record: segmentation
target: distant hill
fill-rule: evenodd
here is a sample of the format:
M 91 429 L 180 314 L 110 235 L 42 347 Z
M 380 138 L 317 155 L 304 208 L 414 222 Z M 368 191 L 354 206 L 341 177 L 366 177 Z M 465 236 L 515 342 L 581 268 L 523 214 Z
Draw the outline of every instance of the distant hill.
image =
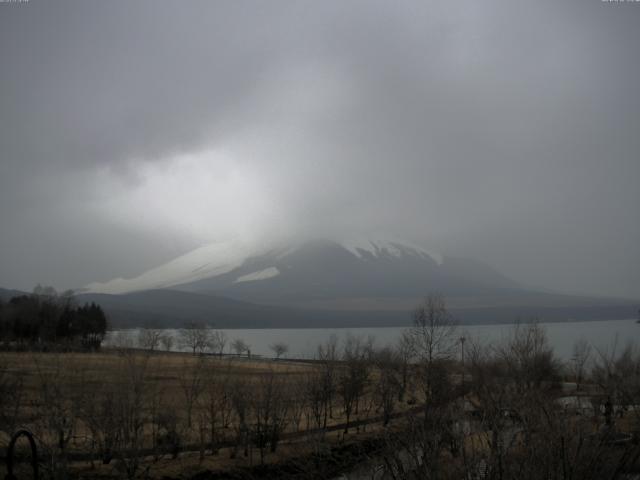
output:
M 0 297 L 3 301 L 7 301 L 11 298 L 17 296 L 29 294 L 27 292 L 19 291 L 20 290 L 8 289 L 0 288 Z
M 177 328 L 191 322 L 203 323 L 220 328 L 298 328 L 386 326 L 407 326 L 411 324 L 411 309 L 399 310 L 344 310 L 310 309 L 253 304 L 217 296 L 169 290 L 154 290 L 121 295 L 97 294 L 82 294 L 77 297 L 79 302 L 96 302 L 106 309 L 112 328 L 122 328 L 146 326 L 158 328 Z M 451 313 L 456 320 L 464 324 L 499 323 L 510 323 L 518 319 L 527 320 L 537 317 L 540 321 L 593 320 L 634 318 L 636 308 L 631 305 L 589 305 L 585 306 L 567 306 L 537 307 L 515 306 L 462 308 L 452 306 Z
M 203 323 L 212 326 L 222 328 L 284 328 L 327 327 L 376 325 L 396 325 L 406 323 L 408 316 L 400 312 L 336 312 L 252 304 L 223 297 L 170 290 L 151 290 L 120 295 L 100 294 L 81 294 L 76 297 L 79 302 L 96 302 L 104 308 L 108 315 L 112 327 L 117 328 L 144 326 L 159 328 L 181 327 L 191 322 Z
M 287 307 L 255 304 L 219 296 L 166 289 L 145 291 L 119 295 L 105 294 L 80 294 L 76 296 L 77 303 L 96 302 L 105 310 L 112 328 L 152 327 L 157 328 L 179 328 L 191 322 L 203 323 L 218 328 L 333 328 L 340 327 L 351 328 L 367 326 L 408 326 L 411 322 L 411 312 L 413 305 L 402 308 L 367 310 L 360 308 L 343 309 Z M 515 320 L 537 318 L 541 321 L 592 320 L 634 318 L 637 309 L 632 303 L 624 304 L 605 303 L 579 306 L 523 306 L 517 305 L 461 307 L 453 304 L 450 309 L 454 318 L 462 324 L 509 323 Z M 27 293 L 15 290 L 0 289 L 0 298 L 6 301 L 13 296 Z

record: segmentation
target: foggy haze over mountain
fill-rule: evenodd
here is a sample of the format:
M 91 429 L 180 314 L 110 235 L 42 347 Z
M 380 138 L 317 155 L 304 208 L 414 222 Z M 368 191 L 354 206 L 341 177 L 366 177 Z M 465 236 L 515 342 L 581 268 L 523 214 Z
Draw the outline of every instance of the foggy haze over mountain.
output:
M 593 1 L 387 2 L 365 1 L 83 2 L 0 3 L 0 286 L 30 290 L 37 282 L 71 289 L 120 277 L 131 278 L 204 245 L 232 242 L 252 251 L 279 240 L 392 236 L 446 255 L 478 259 L 522 285 L 567 292 L 640 298 L 640 110 L 638 46 L 640 42 L 640 4 Z

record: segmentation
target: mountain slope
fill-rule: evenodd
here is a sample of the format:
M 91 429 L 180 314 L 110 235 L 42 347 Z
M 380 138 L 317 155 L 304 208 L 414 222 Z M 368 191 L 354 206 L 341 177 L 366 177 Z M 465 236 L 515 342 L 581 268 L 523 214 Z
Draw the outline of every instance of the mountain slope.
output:
M 95 301 L 104 306 L 115 324 L 128 325 L 159 324 L 165 326 L 179 326 L 192 320 L 227 327 L 277 327 L 405 325 L 410 321 L 410 312 L 426 294 L 437 292 L 445 295 L 449 307 L 458 320 L 467 323 L 509 322 L 521 318 L 536 317 L 543 321 L 632 318 L 637 308 L 632 301 L 563 295 L 528 290 L 487 265 L 472 259 L 444 257 L 405 242 L 381 239 L 351 241 L 316 240 L 252 249 L 242 245 L 220 244 L 205 246 L 132 279 L 120 279 L 88 285 L 80 297 L 80 301 Z
M 129 279 L 119 278 L 106 282 L 95 282 L 77 290 L 84 292 L 114 294 L 127 293 L 138 291 L 171 287 L 175 285 L 223 274 L 240 266 L 250 253 L 248 249 L 240 243 L 232 242 L 225 243 L 215 243 L 203 246 L 162 265 L 143 273 L 137 277 Z
M 375 297 L 418 297 L 429 291 L 437 291 L 449 295 L 480 295 L 520 289 L 516 283 L 487 266 L 475 261 L 440 256 L 404 242 L 385 240 L 361 240 L 342 242 L 316 240 L 249 252 L 248 248 L 239 248 L 228 244 L 203 247 L 132 279 L 116 279 L 109 282 L 89 284 L 85 291 L 95 293 L 126 293 L 148 289 L 171 288 L 200 293 L 215 293 L 262 303 L 285 303 L 311 301 L 323 299 Z

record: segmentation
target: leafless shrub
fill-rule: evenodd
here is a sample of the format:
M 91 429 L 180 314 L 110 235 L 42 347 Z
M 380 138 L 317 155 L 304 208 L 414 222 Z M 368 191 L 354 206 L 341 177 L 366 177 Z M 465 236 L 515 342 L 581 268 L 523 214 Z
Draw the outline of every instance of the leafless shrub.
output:
M 284 355 L 289 351 L 289 347 L 286 343 L 282 342 L 276 342 L 269 347 L 274 353 L 276 357 L 276 359 L 280 359 L 280 357 Z

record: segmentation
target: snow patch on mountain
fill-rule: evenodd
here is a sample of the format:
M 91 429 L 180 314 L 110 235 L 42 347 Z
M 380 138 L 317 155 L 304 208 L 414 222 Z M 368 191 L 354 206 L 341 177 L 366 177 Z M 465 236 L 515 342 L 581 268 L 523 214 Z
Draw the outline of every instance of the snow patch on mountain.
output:
M 166 288 L 185 283 L 216 276 L 226 273 L 240 266 L 251 252 L 248 248 L 237 242 L 227 242 L 209 244 L 192 251 L 156 268 L 150 270 L 136 277 L 128 279 L 118 278 L 105 282 L 93 282 L 80 291 L 88 293 L 120 294 L 144 290 Z
M 233 283 L 237 283 L 255 281 L 263 280 L 274 277 L 280 274 L 279 270 L 275 267 L 268 267 L 268 268 L 255 272 L 238 277 Z
M 443 261 L 443 257 L 437 253 L 428 251 L 421 247 L 406 242 L 393 239 L 379 239 L 357 238 L 341 242 L 341 246 L 359 258 L 363 258 L 369 255 L 378 258 L 382 256 L 387 255 L 399 258 L 406 256 L 416 256 L 431 259 L 441 266 Z

